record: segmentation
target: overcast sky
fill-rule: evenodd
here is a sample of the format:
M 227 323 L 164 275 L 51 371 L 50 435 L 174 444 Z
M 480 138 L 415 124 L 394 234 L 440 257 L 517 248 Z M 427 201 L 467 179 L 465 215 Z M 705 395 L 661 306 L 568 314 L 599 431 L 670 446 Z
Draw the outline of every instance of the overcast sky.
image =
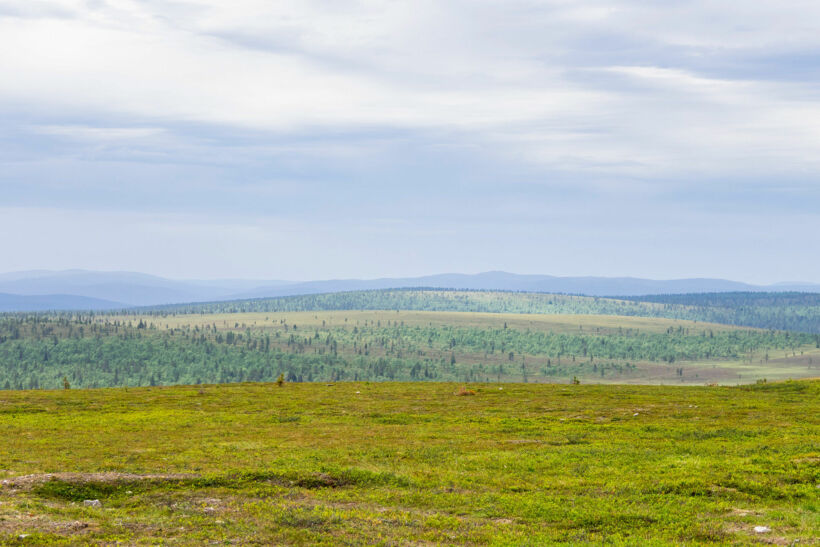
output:
M 533 1 L 324 1 L 0 0 L 0 271 L 75 268 L 141 271 L 170 277 L 299 279 L 394 276 L 493 270 L 560 275 L 627 275 L 658 278 L 723 277 L 752 282 L 820 281 L 820 1 L 561 0 Z

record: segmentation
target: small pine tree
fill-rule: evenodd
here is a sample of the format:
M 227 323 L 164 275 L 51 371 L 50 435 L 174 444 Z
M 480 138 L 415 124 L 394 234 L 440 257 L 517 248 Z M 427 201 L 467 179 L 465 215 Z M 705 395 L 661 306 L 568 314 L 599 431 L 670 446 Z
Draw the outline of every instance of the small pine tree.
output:
M 276 383 L 278 387 L 282 387 L 285 382 L 285 378 L 284 373 L 280 373 L 276 381 Z
M 63 388 L 66 390 L 70 389 L 70 384 L 66 376 L 65 376 L 62 378 Z

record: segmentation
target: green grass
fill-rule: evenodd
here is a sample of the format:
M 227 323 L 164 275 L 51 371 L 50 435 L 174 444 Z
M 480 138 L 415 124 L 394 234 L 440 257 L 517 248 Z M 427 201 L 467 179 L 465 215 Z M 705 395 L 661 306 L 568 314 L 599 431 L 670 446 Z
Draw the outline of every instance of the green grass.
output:
M 129 544 L 509 544 L 524 545 L 598 543 L 638 545 L 778 543 L 817 544 L 820 531 L 820 380 L 730 387 L 468 384 L 476 396 L 456 396 L 462 384 L 416 383 L 252 384 L 0 393 L 0 480 L 0 544 L 123 542 Z M 82 506 L 85 499 L 100 499 L 103 508 Z M 755 525 L 770 526 L 770 534 L 754 534 Z

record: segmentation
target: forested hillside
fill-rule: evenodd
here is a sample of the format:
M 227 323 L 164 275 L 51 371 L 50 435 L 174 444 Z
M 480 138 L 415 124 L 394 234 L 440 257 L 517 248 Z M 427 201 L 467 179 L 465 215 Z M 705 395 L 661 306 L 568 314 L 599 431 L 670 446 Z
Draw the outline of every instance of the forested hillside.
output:
M 681 316 L 710 322 L 786 330 L 820 333 L 820 293 L 781 292 L 767 293 L 745 292 L 730 292 L 728 293 L 715 293 L 668 295 L 652 295 L 625 299 L 638 303 L 651 303 L 660 304 L 669 310 L 685 310 Z
M 664 304 L 648 304 L 623 300 L 593 297 L 538 293 L 468 290 L 419 289 L 395 289 L 342 292 L 284 297 L 175 305 L 132 310 L 137 315 L 146 311 L 160 313 L 217 313 L 262 312 L 318 311 L 327 310 L 412 310 L 499 313 L 578 314 L 596 314 L 641 316 L 651 312 L 653 308 L 660 310 L 664 308 Z
M 74 387 L 92 387 L 273 381 L 282 373 L 287 381 L 389 380 L 486 381 L 565 381 L 575 376 L 595 382 L 695 382 L 740 380 L 739 371 L 750 381 L 757 377 L 812 375 L 820 365 L 820 336 L 807 334 L 730 328 L 687 322 L 663 329 L 642 327 L 647 320 L 621 318 L 617 327 L 596 323 L 596 316 L 574 316 L 575 328 L 534 321 L 514 324 L 508 315 L 475 322 L 475 315 L 431 312 L 350 312 L 346 311 L 269 316 L 245 314 L 122 317 L 93 315 L 69 316 L 16 315 L 0 318 L 0 389 L 58 388 L 64 380 Z
M 391 289 L 387 290 L 361 291 L 171 306 L 152 308 L 155 313 L 216 313 L 342 310 L 411 310 L 545 314 L 591 314 L 672 318 L 737 325 L 769 329 L 820 333 L 820 293 L 724 293 L 651 296 L 621 299 L 534 293 L 487 291 L 456 291 L 432 289 Z M 144 309 L 133 313 L 144 313 Z

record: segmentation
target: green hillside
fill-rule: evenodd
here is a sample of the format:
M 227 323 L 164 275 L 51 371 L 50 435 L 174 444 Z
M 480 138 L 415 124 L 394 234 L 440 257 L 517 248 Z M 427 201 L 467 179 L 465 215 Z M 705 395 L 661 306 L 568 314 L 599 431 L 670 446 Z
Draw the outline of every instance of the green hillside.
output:
M 217 313 L 349 310 L 408 310 L 543 314 L 590 314 L 672 318 L 771 329 L 820 333 L 820 293 L 719 293 L 696 295 L 665 295 L 620 299 L 550 294 L 491 291 L 461 291 L 430 289 L 389 289 L 387 290 L 359 291 L 262 299 L 167 306 L 152 309 L 157 313 Z M 137 310 L 136 314 L 152 310 Z
M 807 381 L 729 388 L 721 387 L 468 385 L 475 395 L 457 385 L 431 383 L 257 384 L 136 389 L 3 392 L 0 396 L 0 544 L 332 545 L 483 544 L 751 545 L 761 543 L 810 545 L 820 537 L 820 472 L 818 447 L 820 383 Z M 99 500 L 100 507 L 83 505 L 84 500 Z
M 380 381 L 564 382 L 577 378 L 586 383 L 748 383 L 760 379 L 797 378 L 817 375 L 820 368 L 820 341 L 816 335 L 751 329 L 671 319 L 594 315 L 542 315 L 489 313 L 348 310 L 324 312 L 54 316 L 18 315 L 0 318 L 0 389 L 62 388 L 64 381 L 75 387 L 99 387 L 273 381 L 281 374 L 291 382 Z

